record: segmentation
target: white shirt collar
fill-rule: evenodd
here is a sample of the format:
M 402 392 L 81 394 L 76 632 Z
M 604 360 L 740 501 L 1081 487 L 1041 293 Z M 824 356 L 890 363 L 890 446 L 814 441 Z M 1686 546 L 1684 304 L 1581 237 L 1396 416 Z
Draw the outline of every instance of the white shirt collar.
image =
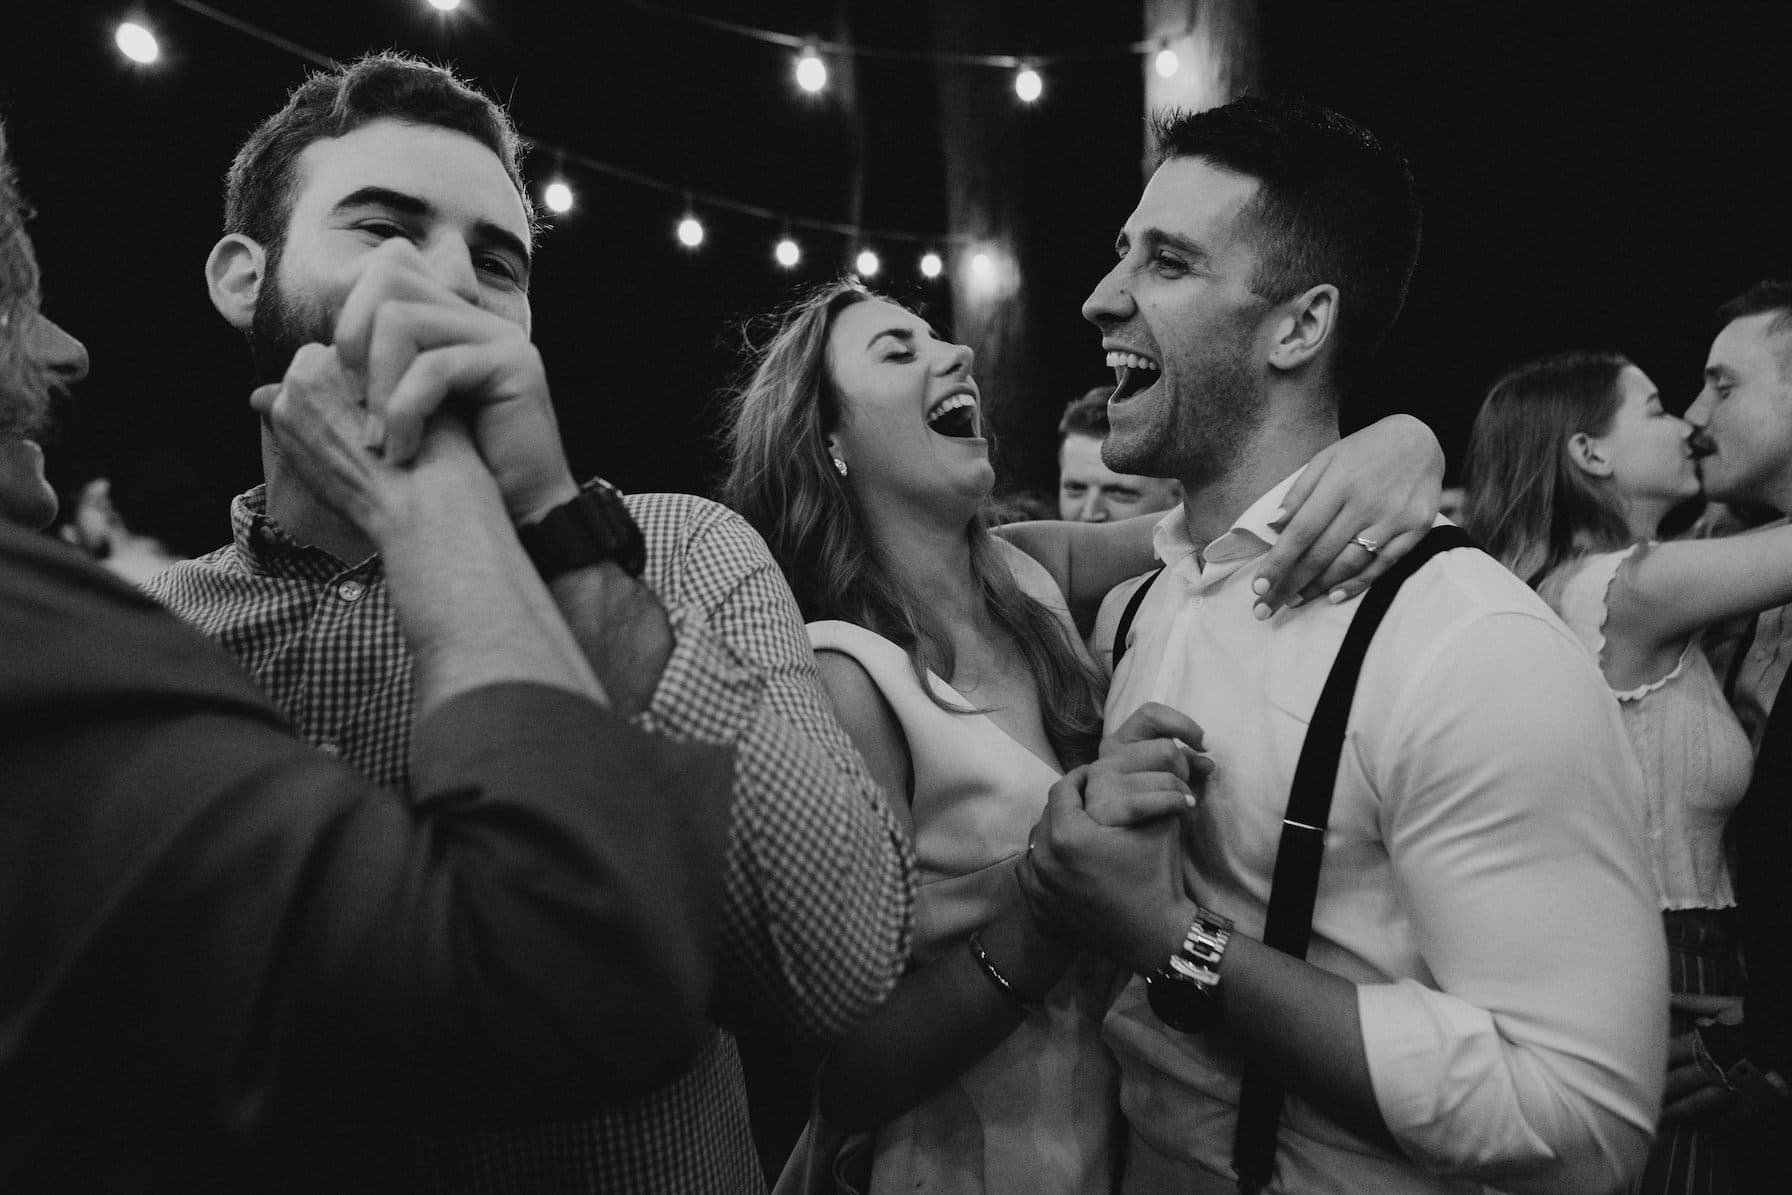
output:
M 1154 553 L 1159 560 L 1172 569 L 1191 558 L 1195 568 L 1176 570 L 1208 583 L 1230 574 L 1246 561 L 1267 553 L 1280 537 L 1271 521 L 1281 509 L 1285 495 L 1304 470 L 1304 465 L 1259 498 L 1245 510 L 1228 530 L 1208 544 L 1203 552 L 1188 532 L 1185 509 L 1179 505 L 1167 513 L 1154 528 Z

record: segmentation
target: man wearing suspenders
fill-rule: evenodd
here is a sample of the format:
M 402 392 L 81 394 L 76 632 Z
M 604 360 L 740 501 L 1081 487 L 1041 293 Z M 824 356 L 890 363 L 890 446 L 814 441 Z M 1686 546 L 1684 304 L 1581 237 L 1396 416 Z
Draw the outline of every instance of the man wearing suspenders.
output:
M 1358 599 L 1263 609 L 1254 566 L 1277 540 L 1278 508 L 1307 461 L 1338 437 L 1338 407 L 1399 312 L 1418 249 L 1419 212 L 1410 172 L 1368 132 L 1327 111 L 1247 99 L 1213 111 L 1158 120 L 1159 166 L 1117 240 L 1118 262 L 1084 304 L 1118 375 L 1105 458 L 1114 469 L 1179 479 L 1186 498 L 1156 529 L 1161 573 L 1120 587 L 1104 606 L 1093 641 L 1118 657 L 1106 711 L 1110 740 L 1175 735 L 1209 751 L 1215 768 L 1196 807 L 1181 821 L 1142 831 L 1110 828 L 1074 772 L 1054 792 L 1021 881 L 1039 915 L 1136 972 L 1106 1020 L 1131 1130 L 1124 1191 L 1612 1191 L 1640 1168 L 1660 1105 L 1665 1051 L 1665 951 L 1634 798 L 1642 783 L 1609 692 L 1583 649 L 1520 581 L 1443 525 Z M 1353 538 L 1360 551 L 1406 554 L 1415 539 L 1368 527 Z

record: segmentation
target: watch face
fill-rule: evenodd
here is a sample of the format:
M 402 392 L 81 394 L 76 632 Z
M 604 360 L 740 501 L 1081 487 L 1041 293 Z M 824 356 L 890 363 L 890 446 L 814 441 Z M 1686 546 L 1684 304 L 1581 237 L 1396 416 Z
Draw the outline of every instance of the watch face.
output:
M 1217 1000 L 1193 983 L 1165 975 L 1146 976 L 1148 1003 L 1154 1013 L 1166 1026 L 1183 1033 L 1198 1033 L 1210 1028 L 1218 1019 L 1219 1012 Z

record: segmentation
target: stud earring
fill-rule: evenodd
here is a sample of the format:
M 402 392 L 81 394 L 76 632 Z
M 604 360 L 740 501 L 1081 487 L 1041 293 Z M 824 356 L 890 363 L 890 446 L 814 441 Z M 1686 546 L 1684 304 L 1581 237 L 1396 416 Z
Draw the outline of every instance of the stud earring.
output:
M 849 471 L 846 462 L 835 456 L 832 460 L 834 468 L 841 477 L 846 477 Z

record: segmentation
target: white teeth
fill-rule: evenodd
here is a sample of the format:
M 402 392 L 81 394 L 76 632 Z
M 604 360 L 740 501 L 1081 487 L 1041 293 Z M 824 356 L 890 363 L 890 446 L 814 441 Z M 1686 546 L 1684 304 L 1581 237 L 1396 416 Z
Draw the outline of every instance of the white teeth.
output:
M 950 412 L 966 407 L 975 407 L 976 401 L 971 395 L 964 393 L 958 393 L 943 400 L 928 412 L 926 419 L 931 424 Z
M 1106 355 L 1106 365 L 1111 368 L 1130 368 L 1135 369 L 1158 370 L 1159 366 L 1153 361 L 1137 354 L 1123 351 L 1108 351 Z

